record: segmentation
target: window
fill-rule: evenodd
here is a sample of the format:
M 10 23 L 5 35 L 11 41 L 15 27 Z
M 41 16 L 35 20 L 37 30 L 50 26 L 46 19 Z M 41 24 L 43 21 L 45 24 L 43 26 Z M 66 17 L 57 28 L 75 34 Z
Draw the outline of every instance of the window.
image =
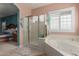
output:
M 51 12 L 48 14 L 48 19 L 49 17 L 48 21 L 49 19 L 49 30 L 52 32 L 73 32 L 74 30 L 74 24 L 75 26 L 74 22 L 75 24 L 74 19 L 74 13 L 73 8 L 69 8 L 71 9 L 66 9 L 65 11 L 65 9 Z

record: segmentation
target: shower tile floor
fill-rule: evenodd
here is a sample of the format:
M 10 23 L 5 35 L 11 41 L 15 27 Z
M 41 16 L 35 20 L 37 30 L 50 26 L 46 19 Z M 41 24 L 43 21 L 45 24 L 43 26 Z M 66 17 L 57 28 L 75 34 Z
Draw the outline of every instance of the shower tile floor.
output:
M 0 43 L 0 56 L 46 56 L 45 52 L 40 50 L 41 49 L 37 49 L 39 48 L 35 46 L 30 47 L 26 47 L 20 48 L 17 46 L 13 44 L 9 43 L 5 43 L 7 42 L 3 43 Z

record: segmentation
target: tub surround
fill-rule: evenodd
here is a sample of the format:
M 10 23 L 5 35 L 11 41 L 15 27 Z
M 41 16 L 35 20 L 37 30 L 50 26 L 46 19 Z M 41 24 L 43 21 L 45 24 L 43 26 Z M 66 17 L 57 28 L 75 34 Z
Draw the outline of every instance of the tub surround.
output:
M 48 45 L 49 47 L 51 47 L 51 50 L 48 51 L 51 53 L 51 55 L 58 56 L 59 55 L 59 56 L 64 55 L 64 56 L 79 56 L 79 36 L 68 36 L 69 35 L 65 36 L 65 35 L 50 35 L 45 38 L 45 43 L 46 43 L 46 45 Z M 55 52 L 54 53 L 50 51 L 53 51 L 54 50 L 58 51 L 56 52 L 58 55 L 55 54 L 55 55 L 54 54 Z M 48 49 L 46 48 L 48 50 Z M 58 52 L 58 53 L 57 53 Z M 60 54 L 59 54 L 60 53 Z

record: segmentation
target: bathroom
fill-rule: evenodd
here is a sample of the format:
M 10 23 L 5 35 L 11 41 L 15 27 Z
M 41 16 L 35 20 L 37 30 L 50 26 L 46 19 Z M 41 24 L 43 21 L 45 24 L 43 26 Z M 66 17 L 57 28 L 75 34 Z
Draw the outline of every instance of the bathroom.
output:
M 0 59 L 79 59 L 79 1 L 77 0 L 0 0 Z
M 13 55 L 29 56 L 30 54 L 31 56 L 78 56 L 79 55 L 77 51 L 79 51 L 78 48 L 79 46 L 78 46 L 79 45 L 78 42 L 79 42 L 78 38 L 79 39 L 78 35 L 79 35 L 79 31 L 78 30 L 79 30 L 78 22 L 79 22 L 78 18 L 79 19 L 79 17 L 78 17 L 79 15 L 78 14 L 79 13 L 79 4 L 78 3 L 66 3 L 66 4 L 62 3 L 61 5 L 60 3 L 55 3 L 54 5 L 53 3 L 37 3 L 36 5 L 35 3 L 16 3 L 11 5 L 15 5 L 17 8 L 14 8 L 12 9 L 13 12 L 13 9 L 15 9 L 16 10 L 18 8 L 18 10 L 14 12 L 16 12 L 9 16 L 6 16 L 6 17 L 1 17 L 1 19 L 0 19 L 1 21 L 0 21 L 2 25 L 2 29 L 0 29 L 1 30 L 1 33 L 3 31 L 3 32 L 6 32 L 5 28 L 7 28 L 8 27 L 8 25 L 11 25 L 10 27 L 13 29 L 13 28 L 15 28 L 15 30 L 18 30 L 14 32 L 14 34 L 16 33 L 16 35 L 14 35 L 14 40 L 12 40 L 12 38 L 8 38 L 8 40 L 7 43 L 3 43 L 3 45 L 0 45 L 2 48 L 1 48 L 2 50 L 0 50 L 0 52 L 2 52 L 3 54 L 0 54 L 0 55 L 12 55 L 10 53 L 12 53 Z M 5 52 L 7 52 L 8 51 L 8 52 L 11 52 L 7 54 Z M 3 36 L 4 40 L 6 39 Z M 10 44 L 6 44 L 10 42 Z M 8 46 L 8 49 L 7 49 L 7 46 Z M 11 50 L 14 49 L 14 51 Z M 0 39 L 3 40 L 2 38 Z M 13 26 L 12 24 L 14 24 Z M 71 42 L 70 44 L 69 42 Z M 9 51 L 8 49 L 10 49 Z M 10 11 L 7 14 L 10 12 Z M 14 25 L 16 25 L 14 26 Z M 17 37 L 16 36 L 17 35 Z M 15 41 L 13 42 L 13 41 Z M 7 51 L 6 50 L 7 49 Z M 11 7 L 12 8 L 12 7 Z M 3 10 L 4 10 L 4 9 Z M 11 21 L 10 21 L 11 20 Z M 6 26 L 7 26 L 7 27 Z M 17 33 L 16 32 L 17 32 Z M 2 37 L 2 36 L 1 36 Z M 13 44 L 14 44 L 14 45 Z M 5 47 L 6 46 L 6 47 Z M 68 47 L 68 48 L 67 47 Z M 76 49 L 75 49 L 76 48 Z M 2 51 L 3 50 L 3 51 Z M 5 51 L 4 51 L 5 50 Z

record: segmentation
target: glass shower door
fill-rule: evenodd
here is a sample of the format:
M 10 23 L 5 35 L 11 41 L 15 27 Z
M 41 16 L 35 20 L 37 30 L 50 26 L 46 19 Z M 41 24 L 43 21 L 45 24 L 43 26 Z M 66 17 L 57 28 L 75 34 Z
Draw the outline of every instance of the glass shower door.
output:
M 29 27 L 28 22 L 28 17 L 24 17 L 22 21 L 24 22 L 22 22 L 23 24 L 23 43 L 25 47 L 28 46 L 29 43 L 28 38 L 28 32 L 29 34 L 28 29 L 28 25 Z
M 29 20 L 29 35 L 30 45 L 37 45 L 38 43 L 38 16 L 32 16 L 34 17 L 30 17 Z
M 43 41 L 44 43 L 44 40 L 43 40 L 47 33 L 47 27 L 45 23 L 46 22 L 45 18 L 46 20 L 45 15 L 41 15 L 39 16 L 34 16 L 30 17 L 29 22 L 29 35 L 30 45 L 37 46 L 39 46 L 40 47 Z
M 44 38 L 46 35 L 47 29 L 46 31 L 47 27 L 46 29 L 45 19 L 45 15 L 40 15 L 42 16 L 35 16 L 27 17 L 23 18 L 23 23 L 22 21 L 23 25 L 23 42 L 24 46 L 29 46 L 27 45 L 34 46 L 39 46 L 41 43 L 42 39 L 40 38 Z

